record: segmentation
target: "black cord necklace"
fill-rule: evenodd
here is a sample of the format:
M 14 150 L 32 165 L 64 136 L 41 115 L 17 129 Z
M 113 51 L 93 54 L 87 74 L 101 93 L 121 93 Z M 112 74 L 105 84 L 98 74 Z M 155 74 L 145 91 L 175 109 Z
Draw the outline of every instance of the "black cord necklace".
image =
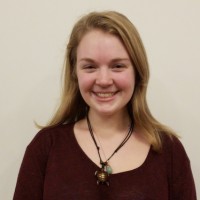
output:
M 97 184 L 99 184 L 100 183 L 109 185 L 109 174 L 113 173 L 112 172 L 112 170 L 108 163 L 109 160 L 113 157 L 115 153 L 117 153 L 120 148 L 126 143 L 132 134 L 133 129 L 134 125 L 132 118 L 131 117 L 131 122 L 130 127 L 127 134 L 124 139 L 115 150 L 106 161 L 102 161 L 102 159 L 100 153 L 100 148 L 97 143 L 95 139 L 95 138 L 91 125 L 88 115 L 87 113 L 87 122 L 89 131 L 92 138 L 97 149 L 98 155 L 100 160 L 101 168 L 101 169 L 96 171 L 95 174 L 95 175 L 97 178 Z

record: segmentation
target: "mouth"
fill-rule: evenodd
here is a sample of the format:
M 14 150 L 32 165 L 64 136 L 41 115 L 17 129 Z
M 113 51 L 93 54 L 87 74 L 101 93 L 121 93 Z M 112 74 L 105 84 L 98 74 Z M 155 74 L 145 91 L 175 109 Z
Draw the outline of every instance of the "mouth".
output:
M 113 96 L 118 92 L 95 92 L 94 94 L 99 97 L 104 98 L 108 98 Z

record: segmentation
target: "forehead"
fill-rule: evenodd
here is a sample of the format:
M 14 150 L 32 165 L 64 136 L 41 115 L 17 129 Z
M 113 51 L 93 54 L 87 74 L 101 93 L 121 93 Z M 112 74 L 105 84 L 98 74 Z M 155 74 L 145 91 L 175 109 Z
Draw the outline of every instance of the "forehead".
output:
M 79 44 L 77 50 L 77 59 L 80 59 L 86 57 L 93 58 L 93 57 L 97 58 L 101 57 L 108 58 L 119 58 L 117 57 L 129 58 L 127 51 L 120 39 L 116 36 L 112 34 L 104 32 L 100 30 L 92 30 L 90 31 L 84 35 Z

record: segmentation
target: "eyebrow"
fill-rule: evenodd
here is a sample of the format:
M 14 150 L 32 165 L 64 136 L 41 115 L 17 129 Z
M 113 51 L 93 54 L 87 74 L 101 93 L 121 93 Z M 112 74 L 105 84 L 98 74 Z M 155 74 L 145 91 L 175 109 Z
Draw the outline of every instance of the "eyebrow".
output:
M 121 61 L 131 61 L 130 58 L 115 58 L 111 60 L 110 63 L 113 63 Z M 90 58 L 81 58 L 79 61 L 79 62 L 83 61 L 92 62 L 90 63 L 95 63 L 95 60 L 94 60 Z
M 81 62 L 82 61 L 95 62 L 93 59 L 89 58 L 81 58 L 79 61 Z

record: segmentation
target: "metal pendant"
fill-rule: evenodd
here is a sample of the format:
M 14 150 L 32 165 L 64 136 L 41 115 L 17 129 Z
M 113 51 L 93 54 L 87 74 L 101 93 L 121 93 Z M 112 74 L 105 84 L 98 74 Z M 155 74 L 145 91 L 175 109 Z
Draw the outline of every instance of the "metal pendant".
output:
M 95 175 L 97 178 L 97 182 L 98 186 L 100 184 L 107 184 L 105 185 L 109 186 L 109 174 L 105 169 L 105 165 L 104 167 L 103 165 L 101 169 L 96 171 L 95 174 Z
M 109 174 L 105 171 L 104 170 L 102 167 L 101 169 L 95 172 L 95 176 L 97 177 L 97 182 L 98 186 L 100 184 L 107 184 L 109 187 L 109 179 L 108 181 L 109 177 Z

